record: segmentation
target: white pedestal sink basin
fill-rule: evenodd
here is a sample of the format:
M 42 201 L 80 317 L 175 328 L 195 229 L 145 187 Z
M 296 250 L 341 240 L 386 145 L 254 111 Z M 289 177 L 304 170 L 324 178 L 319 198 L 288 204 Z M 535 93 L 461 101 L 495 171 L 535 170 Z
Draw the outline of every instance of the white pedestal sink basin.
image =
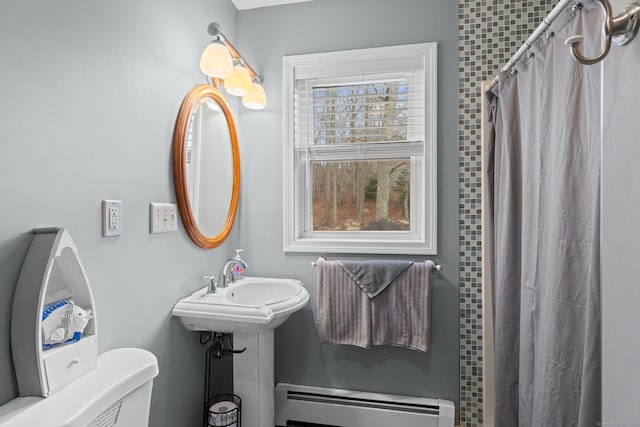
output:
M 294 312 L 305 306 L 309 299 L 309 295 L 302 282 L 294 279 L 283 279 L 252 277 L 246 277 L 213 294 L 207 294 L 207 287 L 201 289 L 182 299 L 174 306 L 172 314 L 179 317 L 188 330 L 234 333 L 234 347 L 248 349 L 243 353 L 234 355 L 234 391 L 242 400 L 242 427 L 273 427 L 275 423 L 274 406 L 273 330 L 280 325 Z
M 207 294 L 207 287 L 203 288 L 180 300 L 174 307 L 172 314 L 180 317 L 185 327 L 190 330 L 232 333 L 243 331 L 260 331 L 273 330 L 287 319 L 289 315 L 303 307 L 308 302 L 309 296 L 301 281 L 293 279 L 283 279 L 252 277 L 246 277 L 212 294 Z

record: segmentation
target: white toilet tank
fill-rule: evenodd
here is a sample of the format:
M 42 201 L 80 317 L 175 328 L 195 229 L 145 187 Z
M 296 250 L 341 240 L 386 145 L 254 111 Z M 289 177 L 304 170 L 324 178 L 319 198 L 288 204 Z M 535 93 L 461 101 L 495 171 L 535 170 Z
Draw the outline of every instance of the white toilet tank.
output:
M 156 357 L 146 350 L 134 348 L 118 348 L 98 355 L 96 369 L 81 377 L 49 397 L 20 397 L 0 407 L 0 427 L 28 427 L 35 426 L 58 427 L 148 427 L 153 378 L 159 374 Z

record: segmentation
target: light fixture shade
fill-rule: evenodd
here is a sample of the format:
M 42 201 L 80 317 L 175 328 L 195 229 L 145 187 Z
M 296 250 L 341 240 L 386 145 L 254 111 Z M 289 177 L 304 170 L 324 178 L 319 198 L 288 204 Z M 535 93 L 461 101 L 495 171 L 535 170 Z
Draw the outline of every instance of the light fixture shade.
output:
M 233 70 L 233 62 L 230 54 L 225 45 L 219 42 L 212 42 L 206 47 L 201 56 L 200 63 L 200 67 L 203 73 L 211 77 L 224 79 L 230 76 Z
M 252 80 L 246 68 L 242 65 L 236 65 L 233 69 L 233 71 L 229 77 L 225 79 L 224 83 L 224 87 L 227 93 L 236 96 L 245 96 L 250 92 L 252 84 Z
M 254 82 L 249 93 L 242 98 L 242 102 L 244 106 L 250 109 L 258 110 L 265 108 L 267 102 L 266 98 L 266 94 L 262 86 L 258 83 Z

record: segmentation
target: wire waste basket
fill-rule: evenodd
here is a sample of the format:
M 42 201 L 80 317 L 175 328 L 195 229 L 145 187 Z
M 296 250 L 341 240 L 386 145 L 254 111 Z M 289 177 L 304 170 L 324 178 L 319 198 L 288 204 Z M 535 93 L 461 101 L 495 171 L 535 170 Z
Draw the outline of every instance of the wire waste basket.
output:
M 208 427 L 241 427 L 241 400 L 236 394 L 220 394 L 213 397 L 210 403 L 209 409 L 208 422 Z

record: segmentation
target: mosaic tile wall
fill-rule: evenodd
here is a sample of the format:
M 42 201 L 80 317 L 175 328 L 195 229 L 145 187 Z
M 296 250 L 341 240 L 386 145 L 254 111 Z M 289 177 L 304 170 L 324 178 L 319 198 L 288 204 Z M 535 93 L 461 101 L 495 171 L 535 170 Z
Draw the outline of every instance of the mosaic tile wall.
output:
M 550 0 L 528 1 L 512 0 L 459 0 L 459 142 L 460 146 L 459 173 L 460 201 L 459 205 L 460 223 L 460 412 L 461 427 L 471 427 L 482 426 L 483 391 L 482 386 L 482 299 L 481 278 L 481 121 L 480 93 L 482 81 L 492 79 L 558 1 Z

